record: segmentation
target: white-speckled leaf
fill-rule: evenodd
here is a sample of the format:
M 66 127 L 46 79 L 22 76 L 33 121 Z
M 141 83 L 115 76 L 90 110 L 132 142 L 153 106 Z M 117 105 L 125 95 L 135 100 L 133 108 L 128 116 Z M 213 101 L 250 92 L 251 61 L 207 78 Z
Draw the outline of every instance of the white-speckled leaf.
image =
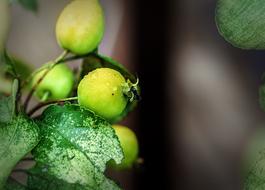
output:
M 25 156 L 29 152 L 37 145 L 39 138 L 39 130 L 37 125 L 31 120 L 25 116 L 20 115 L 12 120 L 9 124 L 0 124 L 0 189 L 3 188 L 8 177 L 13 168 L 15 167 L 19 160 Z
M 13 178 L 9 178 L 7 181 L 7 182 L 5 186 L 5 190 L 26 190 L 26 187 L 21 184 L 14 179 Z
M 105 177 L 103 173 L 105 170 L 107 162 L 112 159 L 119 163 L 120 163 L 123 158 L 122 150 L 118 139 L 111 125 L 103 119 L 95 115 L 91 112 L 74 105 L 57 106 L 53 105 L 46 109 L 43 114 L 42 118 L 39 123 L 41 129 L 42 137 L 41 141 L 38 146 L 34 149 L 33 154 L 38 164 L 36 167 L 41 168 L 42 173 L 45 173 L 71 184 L 78 184 L 94 189 L 100 190 L 111 189 L 119 189 L 114 183 Z
M 42 166 L 36 166 L 36 167 L 32 169 L 29 171 L 28 182 L 28 189 L 41 190 L 65 190 L 81 190 L 85 189 L 85 187 L 79 184 L 74 184 L 68 183 L 64 181 L 59 179 L 54 176 L 49 175 L 46 171 Z
M 256 161 L 252 167 L 251 167 L 249 172 L 245 181 L 244 190 L 261 190 L 265 189 L 265 152 L 264 150 L 259 153 L 259 157 L 256 160 Z

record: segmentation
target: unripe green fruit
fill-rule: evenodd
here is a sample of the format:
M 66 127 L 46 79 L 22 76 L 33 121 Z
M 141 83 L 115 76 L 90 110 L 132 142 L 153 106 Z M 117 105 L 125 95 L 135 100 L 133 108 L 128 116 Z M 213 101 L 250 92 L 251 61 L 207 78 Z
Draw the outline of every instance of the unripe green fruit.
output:
M 66 98 L 68 97 L 73 87 L 74 83 L 74 75 L 72 71 L 67 65 L 63 64 L 58 64 L 50 71 L 48 73 L 37 87 L 35 94 L 39 99 L 44 100 L 54 100 Z M 48 69 L 45 69 L 35 75 L 32 81 L 32 86 L 34 86 L 47 70 Z
M 99 0 L 74 0 L 66 6 L 59 17 L 57 22 L 56 29 L 57 40 L 61 47 L 74 53 L 80 55 L 86 54 L 95 50 L 102 39 L 104 32 L 104 18 L 103 11 L 98 1 Z
M 9 19 L 10 15 L 9 4 L 8 0 L 0 0 L 0 25 L 1 23 L 0 30 L 0 54 L 3 50 L 3 49 L 6 39 L 9 26 Z
M 124 126 L 118 125 L 113 125 L 113 127 L 118 137 L 122 147 L 124 155 L 124 159 L 123 159 L 121 164 L 118 164 L 118 165 L 112 162 L 111 163 L 111 167 L 118 169 L 130 169 L 136 161 L 138 157 L 139 147 L 137 138 L 134 132 L 130 129 Z
M 123 87 L 126 83 L 124 78 L 118 71 L 108 68 L 98 68 L 87 74 L 80 82 L 78 88 L 78 100 L 80 105 L 95 112 L 96 114 L 101 116 L 106 119 L 111 120 L 115 118 L 121 114 L 125 108 L 128 102 L 127 97 L 124 96 L 123 91 Z

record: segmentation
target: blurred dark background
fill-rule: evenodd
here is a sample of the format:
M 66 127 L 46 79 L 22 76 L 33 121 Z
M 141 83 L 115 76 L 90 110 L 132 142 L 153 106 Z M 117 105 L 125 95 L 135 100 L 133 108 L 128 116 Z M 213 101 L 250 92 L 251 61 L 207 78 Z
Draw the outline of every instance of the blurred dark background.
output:
M 249 163 L 245 161 L 249 156 L 249 145 L 264 126 L 264 114 L 259 107 L 258 92 L 262 74 L 265 70 L 265 51 L 247 51 L 234 48 L 219 35 L 215 23 L 215 8 L 216 0 L 164 0 L 159 2 L 153 1 L 127 0 L 101 0 L 106 14 L 106 34 L 100 49 L 102 53 L 113 57 L 125 65 L 139 76 L 142 93 L 142 100 L 136 110 L 122 123 L 129 126 L 136 132 L 140 142 L 140 156 L 145 162 L 131 171 L 113 172 L 109 174 L 119 182 L 127 190 L 145 189 L 186 190 L 238 190 L 243 189 L 242 184 L 245 169 Z M 37 67 L 58 55 L 61 51 L 56 42 L 54 31 L 55 22 L 60 12 L 69 0 L 39 0 L 39 9 L 36 14 L 26 11 L 17 5 L 11 6 L 11 15 L 10 32 L 8 38 L 8 48 L 12 54 L 31 65 Z M 77 67 L 79 63 L 74 63 L 72 67 Z

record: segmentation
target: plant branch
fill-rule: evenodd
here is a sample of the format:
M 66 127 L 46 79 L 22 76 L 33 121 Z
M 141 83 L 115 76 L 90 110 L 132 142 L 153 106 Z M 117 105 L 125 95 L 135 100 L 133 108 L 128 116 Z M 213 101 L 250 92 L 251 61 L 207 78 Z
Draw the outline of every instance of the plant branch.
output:
M 32 96 L 36 90 L 38 86 L 49 72 L 59 63 L 67 56 L 68 52 L 69 51 L 64 51 L 59 57 L 55 59 L 54 63 L 50 65 L 43 75 L 39 79 L 34 85 L 31 90 L 26 99 L 24 104 L 24 108 L 25 112 L 26 112 L 28 105 Z
M 60 59 L 57 64 L 58 64 L 71 61 L 80 59 L 85 58 L 90 55 L 97 55 L 95 54 L 97 53 L 93 52 L 85 55 L 78 55 L 72 56 L 65 58 L 64 57 L 61 61 Z M 24 88 L 32 79 L 36 74 L 48 68 L 49 68 L 50 65 L 46 64 L 47 65 L 44 65 L 36 70 L 25 80 L 21 86 L 21 88 Z
M 28 112 L 28 115 L 31 116 L 38 110 L 43 107 L 49 105 L 53 104 L 57 104 L 61 102 L 71 101 L 73 100 L 77 100 L 77 97 L 72 97 L 70 98 L 69 98 L 58 100 L 43 102 L 42 102 L 38 104 Z
M 15 169 L 11 172 L 18 173 L 23 173 L 28 174 L 29 172 L 27 170 L 23 169 Z
M 20 161 L 34 161 L 34 158 L 32 157 L 27 157 L 25 158 L 24 158 Z
M 66 62 L 80 59 L 88 57 L 90 55 L 94 55 L 94 53 L 89 53 L 91 54 L 81 55 L 77 55 L 66 58 L 60 61 L 60 64 L 62 62 Z

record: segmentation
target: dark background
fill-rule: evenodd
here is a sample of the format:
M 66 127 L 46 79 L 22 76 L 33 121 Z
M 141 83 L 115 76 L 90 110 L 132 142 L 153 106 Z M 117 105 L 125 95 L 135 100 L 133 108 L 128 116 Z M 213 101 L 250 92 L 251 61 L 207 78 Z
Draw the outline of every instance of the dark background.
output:
M 246 51 L 234 48 L 222 39 L 217 30 L 214 19 L 215 1 L 204 0 L 200 1 L 178 1 L 166 0 L 162 2 L 139 1 L 134 1 L 136 30 L 135 37 L 136 62 L 142 86 L 142 95 L 143 99 L 139 106 L 139 127 L 138 131 L 141 144 L 141 156 L 145 159 L 145 164 L 140 172 L 136 174 L 137 184 L 137 189 L 177 189 L 228 190 L 243 189 L 244 160 L 248 151 L 248 146 L 255 137 L 256 130 L 263 127 L 263 115 L 258 104 L 258 87 L 261 82 L 260 78 L 265 69 L 264 59 L 265 53 L 261 51 Z M 197 81 L 195 76 L 189 76 L 197 89 L 186 89 L 185 85 L 190 86 L 178 75 L 184 70 L 186 64 L 191 64 L 191 71 L 184 73 L 190 75 L 196 75 L 197 70 L 201 73 Z M 200 54 L 200 48 L 207 52 L 211 58 L 207 61 L 207 54 L 201 55 L 204 61 L 209 63 L 212 68 L 216 72 L 203 71 L 203 67 L 208 67 L 194 56 L 193 47 L 197 47 Z M 218 94 L 220 98 L 210 93 L 204 92 L 202 97 L 196 97 L 197 94 L 201 95 L 202 91 L 208 88 L 207 82 L 213 83 L 214 89 L 220 90 L 227 98 L 222 99 L 222 94 Z M 188 127 L 183 124 L 183 116 L 194 115 L 188 119 L 196 118 L 193 124 L 188 124 L 192 129 L 185 129 L 187 134 L 183 134 L 183 128 Z M 182 62 L 183 51 L 186 47 L 188 57 L 195 57 L 192 63 L 185 63 L 185 58 Z M 231 91 L 223 86 L 228 85 L 231 81 L 236 86 Z M 201 143 L 192 133 L 201 137 L 203 142 L 200 148 L 196 143 Z M 218 74 L 218 68 L 223 70 L 219 78 L 214 79 L 215 72 Z M 217 105 L 213 106 L 208 99 L 213 99 Z M 211 133 L 211 128 L 216 128 L 213 137 Z M 219 61 L 223 57 L 230 62 Z M 208 76 L 205 82 L 199 79 Z M 228 104 L 229 106 L 222 108 L 221 104 Z M 236 117 L 228 116 L 230 111 Z M 225 73 L 229 73 L 231 78 L 227 78 Z M 217 134 L 220 127 L 222 132 Z M 244 109 L 242 113 L 236 111 Z M 219 118 L 218 114 L 225 115 Z M 222 54 L 218 55 L 219 50 Z M 230 105 L 233 109 L 229 110 Z M 221 67 L 223 63 L 225 68 Z M 263 143 L 260 148 L 264 147 Z
M 177 2 L 169 1 L 158 2 L 139 1 L 135 1 L 134 4 L 136 15 L 135 19 L 136 27 L 135 37 L 136 41 L 135 46 L 136 52 L 137 66 L 142 87 L 142 101 L 139 105 L 139 137 L 141 144 L 141 156 L 144 158 L 145 164 L 142 169 L 138 174 L 137 178 L 138 180 L 137 189 L 169 189 L 173 187 L 173 180 L 178 179 L 181 189 L 182 177 L 181 172 L 174 172 L 170 169 L 172 164 L 181 171 L 181 166 L 179 160 L 175 155 L 171 145 L 166 125 L 169 126 L 169 119 L 170 101 L 168 98 L 166 90 L 170 66 L 170 54 L 173 53 L 174 41 L 177 37 L 174 25 L 177 24 L 178 15 L 176 10 Z
M 133 129 L 139 138 L 140 146 L 140 156 L 145 162 L 141 165 L 136 167 L 131 171 L 107 172 L 127 190 L 155 189 L 176 190 L 238 190 L 243 189 L 243 178 L 256 155 L 252 152 L 257 152 L 265 147 L 265 142 L 261 140 L 259 146 L 251 147 L 252 142 L 257 140 L 256 134 L 260 134 L 261 139 L 265 139 L 265 132 L 260 130 L 264 128 L 264 115 L 259 106 L 258 92 L 262 74 L 265 70 L 265 51 L 247 51 L 235 48 L 225 41 L 219 34 L 215 24 L 215 8 L 216 0 L 165 0 L 161 1 L 119 0 L 101 0 L 106 16 L 106 33 L 99 50 L 103 54 L 111 56 L 128 67 L 133 72 L 139 76 L 142 94 L 142 99 L 135 111 L 128 116 L 122 123 Z M 35 14 L 27 11 L 17 5 L 10 7 L 11 14 L 10 29 L 7 41 L 7 46 L 10 53 L 35 68 L 59 55 L 62 51 L 58 46 L 55 38 L 54 27 L 59 13 L 70 0 L 39 0 L 39 11 Z M 78 68 L 79 62 L 70 63 L 71 67 Z M 24 179 L 20 174 L 15 174 L 16 179 Z

